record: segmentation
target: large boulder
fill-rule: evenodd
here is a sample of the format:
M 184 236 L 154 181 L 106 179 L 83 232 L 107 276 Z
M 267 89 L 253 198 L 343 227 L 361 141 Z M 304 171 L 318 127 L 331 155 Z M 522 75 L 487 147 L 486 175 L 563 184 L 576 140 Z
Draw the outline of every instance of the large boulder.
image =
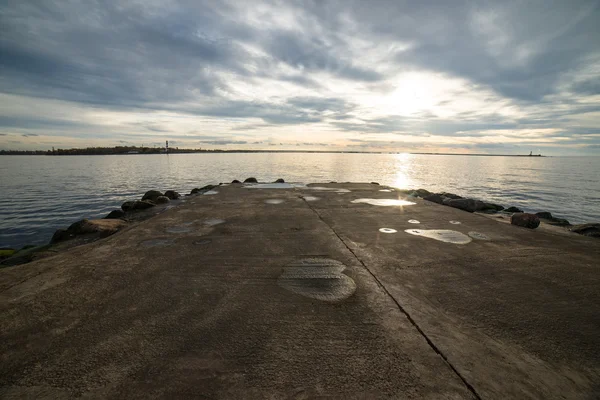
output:
M 423 198 L 424 198 L 431 195 L 432 193 L 427 190 L 420 188 L 422 189 L 416 189 L 418 190 L 414 191 L 416 195 L 417 196 Z
M 555 217 L 549 212 L 539 212 L 535 214 L 544 222 L 551 225 L 562 226 L 569 226 L 571 225 L 569 221 L 565 219 Z
M 238 184 L 241 183 L 239 180 L 235 179 L 230 183 L 234 184 Z
M 422 198 L 425 200 L 439 204 L 443 204 L 444 202 L 447 198 L 439 194 L 431 194 Z
M 74 223 L 66 229 L 58 229 L 53 236 L 50 243 L 55 243 L 74 238 L 74 237 L 87 234 L 99 234 L 102 238 L 113 234 L 127 225 L 125 221 L 114 219 L 107 219 L 89 220 L 85 219 Z
M 582 235 L 591 237 L 600 238 L 600 223 L 589 223 L 587 224 L 583 224 L 575 225 L 570 228 L 571 231 Z
M 124 211 L 120 210 L 112 210 L 108 215 L 103 218 L 106 219 L 119 219 L 123 217 L 124 217 L 125 214 Z
M 145 200 L 155 201 L 157 197 L 163 196 L 162 192 L 155 190 L 149 190 L 151 191 L 147 191 L 142 198 L 143 202 Z
M 207 185 L 201 188 L 196 188 L 192 189 L 190 194 L 204 193 L 205 192 L 211 190 L 217 186 L 214 185 Z
M 171 200 L 176 200 L 180 198 L 181 196 L 179 193 L 173 190 L 167 190 L 163 195 Z
M 537 228 L 540 224 L 540 220 L 538 216 L 534 214 L 526 213 L 514 213 L 511 218 L 511 224 L 531 229 Z
M 443 193 L 439 193 L 443 196 L 452 199 L 463 199 L 463 197 L 455 194 L 446 192 L 441 192 Z
M 281 178 L 277 179 L 274 183 L 285 183 L 285 180 Z
M 496 213 L 496 212 L 504 210 L 503 206 L 492 203 L 482 202 L 482 203 L 478 210 L 479 211 L 490 214 L 491 213 Z
M 444 200 L 443 204 L 469 212 L 474 212 L 478 210 L 478 207 L 480 207 L 482 202 L 471 199 L 464 199 L 454 199 Z
M 244 183 L 258 183 L 257 179 L 253 177 L 251 177 L 244 180 Z
M 155 201 L 156 204 L 164 204 L 169 203 L 170 199 L 168 197 L 164 196 L 160 196 L 156 198 Z

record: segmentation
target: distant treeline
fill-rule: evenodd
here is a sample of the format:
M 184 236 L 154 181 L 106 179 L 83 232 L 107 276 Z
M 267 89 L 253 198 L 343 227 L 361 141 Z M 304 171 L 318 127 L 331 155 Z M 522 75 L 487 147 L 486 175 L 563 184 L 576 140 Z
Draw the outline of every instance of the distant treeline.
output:
M 0 155 L 100 155 L 123 154 L 156 154 L 165 153 L 165 149 L 156 147 L 117 146 L 115 147 L 90 147 L 86 148 L 56 149 L 44 151 L 36 150 L 32 151 L 26 150 L 0 150 Z M 193 149 L 189 149 L 169 148 L 168 153 L 187 153 L 208 152 L 212 152 L 211 150 Z

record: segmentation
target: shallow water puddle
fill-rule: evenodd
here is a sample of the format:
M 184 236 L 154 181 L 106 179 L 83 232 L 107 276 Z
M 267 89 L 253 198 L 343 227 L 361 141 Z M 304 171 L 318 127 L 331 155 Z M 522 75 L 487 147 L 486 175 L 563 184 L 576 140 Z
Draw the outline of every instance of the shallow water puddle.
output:
M 413 235 L 420 236 L 448 243 L 459 244 L 466 244 L 472 241 L 470 237 L 462 233 L 456 231 L 450 230 L 430 230 L 410 229 L 406 229 L 405 232 Z
M 280 204 L 284 202 L 284 200 L 282 199 L 268 199 L 264 201 L 267 204 Z
M 450 224 L 454 224 L 456 225 L 461 224 L 461 222 L 453 220 L 449 221 Z
M 177 226 L 174 226 L 166 228 L 165 231 L 168 233 L 175 233 L 173 234 L 182 233 L 187 233 L 192 231 L 192 227 L 188 225 L 181 225 Z
M 334 302 L 345 300 L 353 294 L 356 289 L 356 285 L 353 279 L 343 273 L 346 267 L 345 265 L 338 261 L 324 258 L 307 258 L 289 264 L 283 268 L 283 272 L 277 280 L 279 286 L 296 294 L 323 301 Z
M 478 232 L 472 231 L 470 232 L 468 232 L 468 234 L 471 238 L 479 240 L 483 240 L 487 241 L 491 239 L 486 235 Z
M 307 201 L 316 201 L 320 199 L 319 197 L 311 196 L 302 196 L 303 199 Z
M 214 195 L 218 194 L 218 191 L 213 190 L 209 190 L 209 191 L 203 193 L 203 195 Z
M 196 245 L 206 245 L 211 243 L 213 241 L 210 239 L 201 239 L 203 240 L 194 241 L 193 244 Z
M 213 226 L 220 224 L 225 223 L 225 220 L 219 219 L 208 219 L 203 222 L 204 225 Z
M 397 231 L 397 230 L 390 228 L 381 228 L 380 227 L 379 232 L 386 233 L 396 233 Z
M 151 240 L 146 240 L 141 242 L 140 245 L 147 248 L 156 247 L 162 247 L 171 245 L 175 242 L 174 241 L 173 239 L 149 239 Z
M 352 192 L 348 189 L 342 188 L 334 188 L 324 187 L 320 187 L 316 186 L 318 187 L 306 187 L 306 189 L 308 189 L 320 191 L 330 191 L 338 193 L 348 193 Z
M 415 224 L 420 224 L 420 221 L 414 219 L 410 219 L 409 221 L 408 219 L 408 223 Z
M 378 206 L 402 206 L 415 205 L 416 203 L 404 200 L 396 199 L 380 199 L 366 198 L 357 199 L 352 201 L 352 203 L 364 203 L 373 205 Z
M 258 184 L 246 184 L 243 186 L 252 189 L 289 189 L 294 188 L 299 186 L 295 184 L 285 183 L 260 183 Z
M 392 192 L 392 190 L 388 189 L 380 189 L 379 192 Z

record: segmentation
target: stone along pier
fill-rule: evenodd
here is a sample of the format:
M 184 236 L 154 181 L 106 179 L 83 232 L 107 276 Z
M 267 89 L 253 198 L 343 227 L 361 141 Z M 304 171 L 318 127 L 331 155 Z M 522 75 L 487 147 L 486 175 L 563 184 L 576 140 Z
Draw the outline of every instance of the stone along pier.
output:
M 600 397 L 600 241 L 588 237 L 530 230 L 496 222 L 489 218 L 403 195 L 393 189 L 371 184 L 287 185 L 231 184 L 186 199 L 183 204 L 101 240 L 28 264 L 0 269 L 1 329 L 0 398 L 70 398 L 76 396 L 119 398 L 312 398 L 321 396 L 337 398 L 494 399 L 588 399 Z

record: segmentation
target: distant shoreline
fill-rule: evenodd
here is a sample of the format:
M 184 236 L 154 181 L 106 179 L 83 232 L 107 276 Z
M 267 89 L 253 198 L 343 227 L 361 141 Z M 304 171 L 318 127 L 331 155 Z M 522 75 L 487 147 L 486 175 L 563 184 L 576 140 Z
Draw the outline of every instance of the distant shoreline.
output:
M 168 153 L 159 148 L 129 148 L 125 149 L 117 148 L 88 148 L 86 149 L 50 150 L 46 151 L 10 150 L 0 150 L 0 155 L 41 155 L 58 156 L 115 155 L 120 155 L 133 156 L 138 155 L 159 154 L 168 155 L 172 154 L 233 153 L 298 153 L 349 154 L 401 154 L 424 155 L 461 156 L 496 157 L 529 157 L 533 158 L 546 157 L 550 157 L 541 154 L 533 155 L 510 154 L 460 153 L 405 152 L 347 151 L 319 150 L 223 150 L 219 149 L 213 150 L 189 149 L 169 149 Z

